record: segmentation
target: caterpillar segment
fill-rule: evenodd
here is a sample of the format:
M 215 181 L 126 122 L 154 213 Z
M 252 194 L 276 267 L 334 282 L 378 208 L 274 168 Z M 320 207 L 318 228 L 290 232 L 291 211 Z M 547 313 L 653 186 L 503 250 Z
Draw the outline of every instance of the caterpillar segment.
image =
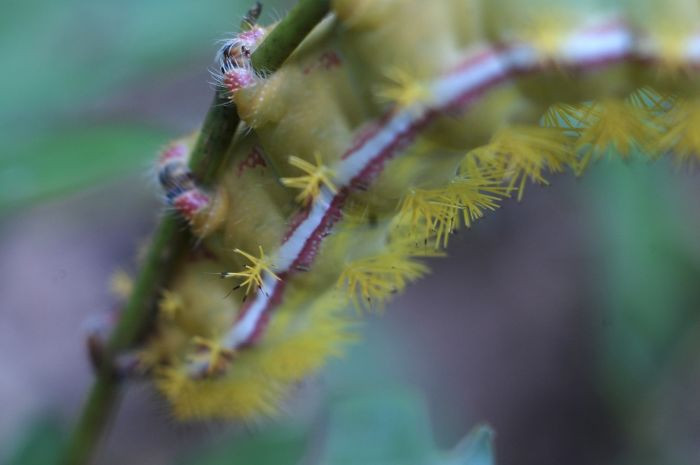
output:
M 700 141 L 694 129 L 700 118 L 697 77 L 700 60 L 700 13 L 695 2 L 626 1 L 613 4 L 565 1 L 534 2 L 441 0 L 428 3 L 416 0 L 334 0 L 329 14 L 276 73 L 228 88 L 241 118 L 251 130 L 238 136 L 230 166 L 219 183 L 220 209 L 213 213 L 212 201 L 189 200 L 188 208 L 176 207 L 192 224 L 207 254 L 196 254 L 178 273 L 167 293 L 179 305 L 163 305 L 156 333 L 142 349 L 142 358 L 152 365 L 155 383 L 173 405 L 174 415 L 183 419 L 218 417 L 248 419 L 274 414 L 297 382 L 313 373 L 355 337 L 354 324 L 359 315 L 348 308 L 375 308 L 428 271 L 424 257 L 438 256 L 454 230 L 471 225 L 510 196 L 521 200 L 527 184 L 545 184 L 552 173 L 582 174 L 591 163 L 613 152 L 628 158 L 639 152 L 653 159 L 667 153 L 684 162 L 699 158 Z M 250 70 L 246 50 L 239 39 L 236 51 L 225 46 L 219 53 L 223 84 L 232 71 Z M 181 196 L 171 183 L 193 197 L 197 188 L 182 180 L 179 169 L 165 173 L 166 192 Z M 196 218 L 200 211 L 210 211 L 208 228 L 199 228 Z

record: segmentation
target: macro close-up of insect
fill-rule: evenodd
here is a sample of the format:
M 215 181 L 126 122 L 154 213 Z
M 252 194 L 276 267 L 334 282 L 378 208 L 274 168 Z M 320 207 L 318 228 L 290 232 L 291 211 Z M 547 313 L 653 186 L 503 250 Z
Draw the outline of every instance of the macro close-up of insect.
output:
M 107 79 L 71 90 L 69 66 L 58 68 L 65 99 L 100 91 L 106 97 L 79 105 L 55 99 L 57 119 L 38 120 L 36 141 L 18 125 L 27 118 L 30 99 L 16 120 L 7 117 L 12 154 L 0 173 L 16 193 L 4 200 L 10 221 L 0 230 L 5 266 L 20 266 L 59 244 L 69 255 L 44 254 L 54 285 L 30 298 L 18 280 L 8 282 L 6 294 L 8 355 L 22 350 L 22 341 L 39 339 L 49 324 L 55 334 L 18 357 L 41 362 L 8 364 L 6 396 L 19 396 L 30 379 L 48 379 L 43 367 L 51 359 L 67 373 L 51 401 L 40 401 L 39 387 L 11 412 L 15 422 L 33 415 L 22 434 L 9 424 L 0 440 L 12 445 L 0 463 L 353 464 L 692 464 L 698 461 L 700 296 L 694 284 L 700 275 L 700 190 L 695 169 L 700 157 L 700 3 L 687 0 L 662 1 L 301 0 L 297 2 L 234 3 L 241 15 L 181 4 L 156 22 L 181 21 L 160 41 L 138 52 L 104 41 L 113 58 L 136 63 Z M 158 9 L 134 4 L 115 20 L 74 0 L 94 14 L 95 31 L 130 27 L 131 43 L 154 32 L 129 19 Z M 235 33 L 214 35 L 211 28 L 219 15 L 238 23 Z M 68 359 L 44 347 L 65 347 Z M 87 45 L 76 57 L 95 53 Z M 36 309 L 21 318 L 18 308 Z

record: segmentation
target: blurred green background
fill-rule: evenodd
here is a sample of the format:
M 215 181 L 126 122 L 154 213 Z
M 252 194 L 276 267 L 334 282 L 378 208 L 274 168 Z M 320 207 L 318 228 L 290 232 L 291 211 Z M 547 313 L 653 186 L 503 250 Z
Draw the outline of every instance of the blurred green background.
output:
M 700 184 L 692 170 L 675 168 L 669 163 L 622 162 L 605 160 L 579 181 L 569 175 L 556 178 L 550 188 L 530 187 L 523 203 L 510 202 L 452 242 L 449 259 L 434 262 L 434 273 L 398 298 L 382 315 L 367 319 L 363 339 L 320 375 L 298 387 L 283 418 L 244 427 L 218 424 L 178 425 L 169 418 L 166 405 L 145 385 L 131 388 L 95 463 L 204 464 L 328 463 L 333 464 L 489 464 L 490 431 L 481 428 L 455 448 L 465 433 L 484 421 L 495 430 L 495 454 L 500 464 L 645 464 L 688 465 L 700 463 L 700 285 Z M 4 71 L 0 76 L 0 271 L 0 464 L 50 464 L 92 377 L 83 352 L 83 321 L 117 303 L 109 291 L 109 277 L 117 268 L 135 272 L 135 257 L 162 210 L 149 168 L 154 153 L 168 140 L 198 128 L 213 93 L 208 72 L 218 39 L 235 30 L 248 2 L 212 0 L 201 2 L 8 0 L 0 18 L 0 49 Z M 264 23 L 283 15 L 287 4 L 267 1 Z

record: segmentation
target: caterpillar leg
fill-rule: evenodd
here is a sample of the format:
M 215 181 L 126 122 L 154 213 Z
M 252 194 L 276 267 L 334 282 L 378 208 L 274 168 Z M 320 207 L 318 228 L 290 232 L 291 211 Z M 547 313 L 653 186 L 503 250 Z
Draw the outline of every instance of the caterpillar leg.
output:
M 94 371 L 99 372 L 106 369 L 114 376 L 121 379 L 141 377 L 146 374 L 141 363 L 138 351 L 133 351 L 117 354 L 110 354 L 107 347 L 109 335 L 112 333 L 121 314 L 121 307 L 115 307 L 92 317 L 85 323 L 86 331 L 85 342 L 89 360 Z
M 191 149 L 191 139 L 183 139 L 172 142 L 159 154 L 157 162 L 157 176 L 167 204 L 171 207 L 185 220 L 189 223 L 194 233 L 199 237 L 205 237 L 217 229 L 224 220 L 227 208 L 227 197 L 220 192 L 212 194 L 198 187 L 193 175 L 188 166 Z
M 252 54 L 265 35 L 266 30 L 256 24 L 262 10 L 262 5 L 257 1 L 244 18 L 241 25 L 242 31 L 231 38 L 224 40 L 216 55 L 216 61 L 219 68 L 216 72 L 212 73 L 217 84 L 231 95 L 241 89 L 253 85 L 256 81 L 256 75 L 250 62 Z

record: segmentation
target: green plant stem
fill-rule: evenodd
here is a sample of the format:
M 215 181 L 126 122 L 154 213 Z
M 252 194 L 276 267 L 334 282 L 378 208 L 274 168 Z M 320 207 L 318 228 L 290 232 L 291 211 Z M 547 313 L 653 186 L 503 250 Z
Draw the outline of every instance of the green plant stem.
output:
M 330 7 L 330 0 L 300 0 L 288 14 L 266 37 L 264 41 L 257 49 L 251 58 L 254 69 L 266 72 L 275 72 L 292 53 L 313 28 L 326 16 Z
M 158 297 L 188 250 L 192 237 L 188 229 L 174 216 L 166 215 L 153 236 L 149 251 L 135 283 L 134 289 L 112 334 L 105 349 L 105 362 L 99 367 L 96 378 L 83 407 L 81 414 L 59 462 L 63 465 L 83 465 L 89 460 L 118 401 L 121 383 L 111 367 L 111 361 L 115 355 L 131 348 L 142 339 L 152 322 Z M 207 114 L 191 156 L 190 167 L 200 185 L 210 186 L 228 165 L 230 149 L 239 121 L 236 109 L 222 92 L 217 91 Z M 329 0 L 301 0 L 265 39 L 252 56 L 252 62 L 256 70 L 274 72 L 329 10 Z
M 190 169 L 200 185 L 209 187 L 216 179 L 224 167 L 228 165 L 226 156 L 239 123 L 239 117 L 235 106 L 223 92 L 216 92 L 214 98 L 207 114 L 198 139 L 194 147 L 190 161 Z

